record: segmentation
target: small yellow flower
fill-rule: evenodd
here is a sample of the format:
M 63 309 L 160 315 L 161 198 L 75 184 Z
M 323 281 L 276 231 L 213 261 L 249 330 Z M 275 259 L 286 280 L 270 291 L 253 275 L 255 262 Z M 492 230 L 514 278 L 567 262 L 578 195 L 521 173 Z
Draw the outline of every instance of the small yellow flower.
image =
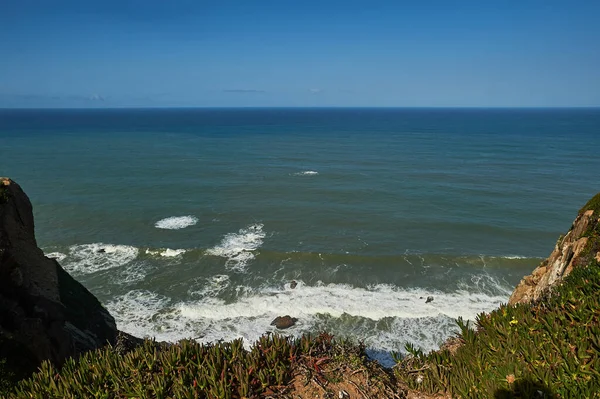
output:
M 518 320 L 517 320 L 513 317 L 511 321 L 509 323 L 510 325 L 514 325 L 518 324 Z

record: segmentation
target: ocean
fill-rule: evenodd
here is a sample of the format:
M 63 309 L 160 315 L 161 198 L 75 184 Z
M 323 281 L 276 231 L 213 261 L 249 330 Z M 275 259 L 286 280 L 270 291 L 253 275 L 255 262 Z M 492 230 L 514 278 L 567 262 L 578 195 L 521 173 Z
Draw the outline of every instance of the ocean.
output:
M 456 332 L 455 318 L 471 319 L 506 302 L 515 285 L 551 252 L 559 235 L 567 232 L 579 208 L 600 189 L 600 109 L 404 109 L 336 108 L 209 109 L 98 109 L 0 110 L 0 175 L 14 178 L 28 194 L 34 207 L 38 245 L 98 297 L 114 316 L 120 329 L 135 335 L 171 341 L 189 337 L 205 343 L 242 337 L 248 345 L 264 333 L 276 331 L 270 323 L 276 316 L 289 315 L 299 319 L 296 325 L 282 333 L 295 336 L 327 330 L 337 336 L 363 341 L 374 358 L 391 365 L 389 351 L 402 351 L 406 342 L 431 351 Z

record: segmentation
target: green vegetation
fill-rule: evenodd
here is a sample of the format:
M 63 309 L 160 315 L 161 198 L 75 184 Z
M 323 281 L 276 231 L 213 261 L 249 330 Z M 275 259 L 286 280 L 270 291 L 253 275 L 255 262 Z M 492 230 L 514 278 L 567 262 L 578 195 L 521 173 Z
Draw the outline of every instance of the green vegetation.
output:
M 293 366 L 301 365 L 306 370 L 319 374 L 326 361 L 343 358 L 358 362 L 366 360 L 362 346 L 336 342 L 327 333 L 315 337 L 305 336 L 299 339 L 293 339 L 277 335 L 265 335 L 249 350 L 243 349 L 242 340 L 205 346 L 186 339 L 174 345 L 160 344 L 153 341 L 145 341 L 142 345 L 123 355 L 119 354 L 110 347 L 84 354 L 78 361 L 69 359 L 60 370 L 45 361 L 39 371 L 30 378 L 19 382 L 13 390 L 5 393 L 8 398 L 112 398 L 116 397 L 155 398 L 246 398 L 263 396 L 287 385 L 292 377 Z
M 577 261 L 577 266 L 582 266 L 596 262 L 599 260 L 598 255 L 600 252 L 600 221 L 596 220 L 597 221 L 592 220 L 586 231 L 585 231 L 580 235 L 587 238 L 587 242 Z M 588 202 L 580 212 L 584 212 L 591 209 L 594 210 L 594 214 L 591 218 L 598 218 L 600 215 L 600 192 Z
M 598 193 L 592 198 L 588 201 L 584 207 L 583 206 L 579 212 L 580 213 L 582 213 L 588 210 L 593 210 L 596 215 L 600 215 L 600 193 Z
M 266 387 L 285 384 L 289 379 L 290 364 L 306 341 L 297 343 L 281 336 L 264 336 L 249 352 L 244 349 L 241 340 L 213 345 L 201 345 L 191 341 L 182 341 L 177 345 L 168 346 L 149 341 L 125 355 L 119 355 L 110 347 L 85 354 L 77 361 L 69 359 L 59 371 L 48 362 L 43 363 L 39 372 L 29 379 L 21 382 L 16 388 L 14 397 L 46 398 L 81 398 L 126 397 L 149 398 L 221 398 L 246 397 L 263 392 Z
M 582 398 L 600 397 L 600 283 L 600 264 L 594 260 L 588 267 L 577 268 L 544 299 L 533 305 L 502 306 L 492 313 L 478 315 L 475 330 L 459 319 L 458 324 L 461 329 L 459 339 L 464 343 L 453 356 L 447 349 L 426 355 L 411 347 L 406 347 L 412 354 L 396 365 L 396 376 L 412 388 L 432 393 L 447 392 L 459 397 L 470 398 L 535 397 L 535 391 L 548 392 L 547 397 Z

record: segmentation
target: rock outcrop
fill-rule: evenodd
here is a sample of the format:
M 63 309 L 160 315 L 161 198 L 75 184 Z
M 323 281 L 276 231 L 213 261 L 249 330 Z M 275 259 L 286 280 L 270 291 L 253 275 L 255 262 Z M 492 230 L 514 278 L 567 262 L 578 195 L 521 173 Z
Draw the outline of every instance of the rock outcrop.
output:
M 591 262 L 595 261 L 600 262 L 600 194 L 596 194 L 580 211 L 571 228 L 565 236 L 561 236 L 549 258 L 545 260 L 534 270 L 532 274 L 523 278 L 510 297 L 508 304 L 526 303 L 539 300 L 554 285 L 564 278 L 576 267 L 586 266 Z
M 275 327 L 279 329 L 286 329 L 291 327 L 296 324 L 296 323 L 298 319 L 290 316 L 288 315 L 284 315 L 286 316 L 279 316 L 274 319 L 271 323 L 270 325 Z
M 71 277 L 55 260 L 47 258 L 38 247 L 34 233 L 34 223 L 31 203 L 19 185 L 7 178 L 0 178 L 0 358 L 6 358 L 12 369 L 25 373 L 33 371 L 46 358 L 59 366 L 67 357 L 76 356 L 82 352 L 100 347 L 108 343 L 114 344 L 117 336 L 117 331 L 114 319 L 91 293 L 82 285 Z

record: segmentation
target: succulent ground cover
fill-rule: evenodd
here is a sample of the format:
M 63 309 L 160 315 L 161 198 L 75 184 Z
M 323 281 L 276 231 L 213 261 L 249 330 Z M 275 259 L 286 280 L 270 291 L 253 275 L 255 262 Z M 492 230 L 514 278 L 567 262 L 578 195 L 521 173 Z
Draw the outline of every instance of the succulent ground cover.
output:
M 588 266 L 575 269 L 562 283 L 549 292 L 545 298 L 531 305 L 502 306 L 489 314 L 480 314 L 473 328 L 462 320 L 458 320 L 461 332 L 458 338 L 463 344 L 452 354 L 448 349 L 426 354 L 412 347 L 408 347 L 411 355 L 401 360 L 395 368 L 397 378 L 412 388 L 432 393 L 443 391 L 457 397 L 474 398 L 535 397 L 541 393 L 540 397 L 583 398 L 600 397 L 600 295 L 600 264 L 594 260 Z
M 362 345 L 333 339 L 331 335 L 323 333 L 317 336 L 306 336 L 296 339 L 275 335 L 265 335 L 249 350 L 245 349 L 241 340 L 205 345 L 190 341 L 182 341 L 171 345 L 147 340 L 142 345 L 122 355 L 110 347 L 86 353 L 77 360 L 69 359 L 60 370 L 45 361 L 39 371 L 30 378 L 22 381 L 4 394 L 9 398 L 223 398 L 293 397 L 292 393 L 304 392 L 321 397 L 337 397 L 341 394 L 356 397 L 360 393 L 374 397 L 400 397 L 392 387 L 391 375 L 374 362 L 367 359 Z M 345 378 L 352 373 L 356 378 Z

